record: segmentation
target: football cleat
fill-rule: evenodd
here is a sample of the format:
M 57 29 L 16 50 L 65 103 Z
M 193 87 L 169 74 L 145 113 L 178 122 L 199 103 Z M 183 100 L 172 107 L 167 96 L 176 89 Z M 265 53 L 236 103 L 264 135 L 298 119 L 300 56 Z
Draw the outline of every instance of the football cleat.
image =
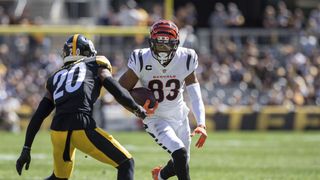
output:
M 152 176 L 153 180 L 162 180 L 160 179 L 159 179 L 159 175 L 162 167 L 160 166 L 156 166 L 158 167 L 153 168 L 151 174 L 152 172 Z
M 150 31 L 149 44 L 152 56 L 163 66 L 167 66 L 173 58 L 178 47 L 179 43 L 179 32 L 178 28 L 172 21 L 164 20 L 159 20 L 152 25 Z

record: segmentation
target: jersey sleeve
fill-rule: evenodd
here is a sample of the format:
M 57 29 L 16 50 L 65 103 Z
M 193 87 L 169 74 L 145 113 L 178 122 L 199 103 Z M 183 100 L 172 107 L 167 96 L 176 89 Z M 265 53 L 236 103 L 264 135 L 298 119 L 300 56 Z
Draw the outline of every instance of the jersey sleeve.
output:
M 106 68 L 111 72 L 112 72 L 112 66 L 109 60 L 104 56 L 96 56 L 96 60 L 97 64 L 101 67 Z
M 139 78 L 140 67 L 139 69 L 140 65 L 140 61 L 137 59 L 139 59 L 138 54 L 139 54 L 139 50 L 134 50 L 131 54 L 129 59 L 128 62 L 128 68 L 129 68 L 134 71 L 134 72 Z

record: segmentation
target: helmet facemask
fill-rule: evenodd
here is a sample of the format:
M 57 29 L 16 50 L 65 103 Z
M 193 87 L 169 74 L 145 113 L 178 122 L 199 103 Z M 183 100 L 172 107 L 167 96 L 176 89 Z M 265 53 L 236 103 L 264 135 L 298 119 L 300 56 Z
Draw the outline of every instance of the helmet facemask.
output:
M 165 66 L 169 64 L 169 63 L 173 58 L 178 47 L 179 41 L 175 39 L 171 39 L 171 41 L 168 37 L 162 36 L 158 36 L 158 38 L 154 39 L 150 38 L 149 42 L 152 54 L 153 57 L 157 60 L 158 60 L 161 65 Z

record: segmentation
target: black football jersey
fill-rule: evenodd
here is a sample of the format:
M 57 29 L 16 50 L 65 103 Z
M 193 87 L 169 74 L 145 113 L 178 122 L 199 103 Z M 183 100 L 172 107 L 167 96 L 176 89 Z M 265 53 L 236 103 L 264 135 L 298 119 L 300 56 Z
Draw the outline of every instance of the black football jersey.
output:
M 105 67 L 109 67 L 111 66 L 108 60 L 104 58 L 91 57 L 66 65 L 57 71 L 48 79 L 46 87 L 51 94 L 55 104 L 56 110 L 51 126 L 52 129 L 57 130 L 63 130 L 82 129 L 90 127 L 95 128 L 95 123 L 91 116 L 92 114 L 93 106 L 99 96 L 102 84 L 98 75 L 98 70 L 101 66 Z

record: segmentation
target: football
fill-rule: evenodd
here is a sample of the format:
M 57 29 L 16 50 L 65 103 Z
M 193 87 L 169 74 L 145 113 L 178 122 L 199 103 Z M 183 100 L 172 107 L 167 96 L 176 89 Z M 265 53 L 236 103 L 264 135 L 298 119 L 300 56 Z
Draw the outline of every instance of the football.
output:
M 149 108 L 153 108 L 155 106 L 156 100 L 156 99 L 152 91 L 149 89 L 142 87 L 137 87 L 139 88 L 135 88 L 129 91 L 134 100 L 140 105 L 143 106 L 147 99 L 151 100 L 150 101 L 150 103 Z

